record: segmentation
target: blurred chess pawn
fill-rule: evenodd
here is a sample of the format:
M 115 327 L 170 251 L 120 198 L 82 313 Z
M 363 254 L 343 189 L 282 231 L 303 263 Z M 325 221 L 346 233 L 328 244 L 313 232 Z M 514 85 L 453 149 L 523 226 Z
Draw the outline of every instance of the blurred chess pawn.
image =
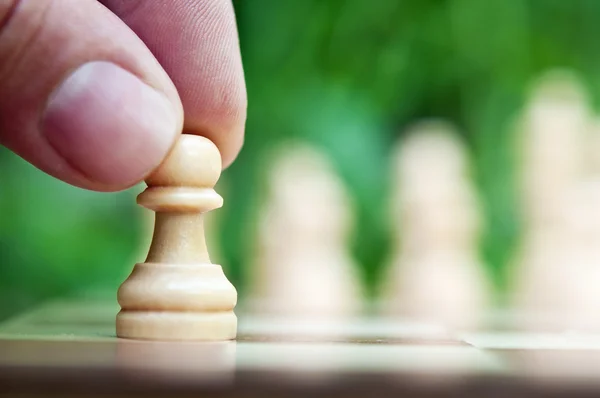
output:
M 452 330 L 476 329 L 480 323 L 482 314 L 489 304 L 490 284 L 478 255 L 481 218 L 475 191 L 469 179 L 466 150 L 457 138 L 453 129 L 444 123 L 431 121 L 416 125 L 406 138 L 400 142 L 396 155 L 397 159 L 394 176 L 395 191 L 396 243 L 382 290 L 384 310 L 387 315 L 413 318 L 438 323 Z
M 592 124 L 590 105 L 583 89 L 575 77 L 563 72 L 553 72 L 546 75 L 534 86 L 530 102 L 525 108 L 518 133 L 520 138 L 521 168 L 520 174 L 522 223 L 524 227 L 522 240 L 511 266 L 511 289 L 513 310 L 522 314 L 521 326 L 529 330 L 561 329 L 566 327 L 569 297 L 576 294 L 579 266 L 572 263 L 579 250 L 571 243 L 579 234 L 572 209 L 579 201 L 574 193 L 580 190 L 585 180 L 593 176 L 593 162 L 590 162 L 589 152 Z M 567 281 L 574 277 L 573 285 Z M 581 253 L 585 258 L 589 255 Z
M 357 266 L 349 254 L 347 241 L 351 226 L 351 205 L 343 186 L 325 156 L 316 149 L 304 144 L 297 144 L 281 150 L 269 164 L 268 195 L 259 223 L 257 252 L 252 271 L 252 293 L 249 301 L 253 303 L 254 311 L 263 315 L 297 318 L 301 317 L 340 318 L 356 314 L 361 304 L 361 291 Z

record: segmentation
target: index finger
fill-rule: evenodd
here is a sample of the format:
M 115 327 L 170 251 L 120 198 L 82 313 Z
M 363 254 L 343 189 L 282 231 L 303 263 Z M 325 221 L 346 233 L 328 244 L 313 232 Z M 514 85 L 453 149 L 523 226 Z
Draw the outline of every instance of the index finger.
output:
M 184 132 L 202 135 L 212 140 L 220 148 L 224 168 L 231 164 L 242 147 L 245 127 L 247 100 L 235 15 L 231 0 L 102 0 L 100 1 L 123 20 L 145 43 L 172 79 L 179 93 L 184 109 Z

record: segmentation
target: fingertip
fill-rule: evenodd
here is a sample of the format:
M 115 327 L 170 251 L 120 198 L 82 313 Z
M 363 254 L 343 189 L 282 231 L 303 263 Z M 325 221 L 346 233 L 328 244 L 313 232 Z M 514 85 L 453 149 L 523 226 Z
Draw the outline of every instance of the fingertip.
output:
M 222 96 L 204 95 L 196 95 L 194 100 L 197 104 L 186 115 L 184 130 L 193 134 L 203 135 L 213 141 L 220 150 L 224 169 L 230 166 L 237 158 L 244 144 L 247 113 L 247 96 L 244 81 L 236 77 L 232 77 L 223 87 L 227 94 Z M 183 100 L 188 99 L 186 103 L 190 104 L 189 97 L 182 93 Z
M 230 167 L 238 157 L 243 147 L 244 143 L 244 135 L 243 133 L 239 135 L 234 139 L 230 140 L 228 143 L 229 148 L 222 156 L 223 169 L 226 169 Z

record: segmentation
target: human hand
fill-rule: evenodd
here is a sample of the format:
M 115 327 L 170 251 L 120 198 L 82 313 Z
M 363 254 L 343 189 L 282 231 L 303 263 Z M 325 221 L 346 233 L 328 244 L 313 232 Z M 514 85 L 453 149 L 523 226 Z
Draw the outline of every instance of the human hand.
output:
M 206 136 L 220 148 L 224 168 L 231 164 L 242 146 L 246 113 L 246 93 L 233 6 L 229 0 L 0 0 L 0 143 L 48 174 L 73 185 L 98 191 L 114 191 L 127 188 L 139 182 L 162 161 L 181 132 Z

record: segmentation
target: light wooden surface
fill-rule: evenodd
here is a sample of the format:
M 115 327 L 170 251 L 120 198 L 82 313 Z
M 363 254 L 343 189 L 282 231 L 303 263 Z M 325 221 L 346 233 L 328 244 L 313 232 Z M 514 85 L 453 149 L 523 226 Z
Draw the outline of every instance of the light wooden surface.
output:
M 209 394 L 217 396 L 287 396 L 342 393 L 346 396 L 397 396 L 410 393 L 414 396 L 479 396 L 483 393 L 504 391 L 512 397 L 527 392 L 566 394 L 600 391 L 600 336 L 591 335 L 555 334 L 536 335 L 512 332 L 485 332 L 452 336 L 435 325 L 377 319 L 356 319 L 341 323 L 274 318 L 263 318 L 241 313 L 237 340 L 221 342 L 165 342 L 122 339 L 115 337 L 114 315 L 120 309 L 115 301 L 74 299 L 52 302 L 0 324 L 0 393 L 39 394 L 54 392 L 61 396 L 93 396 L 106 393 L 133 396 L 151 394 L 174 396 L 189 394 Z

